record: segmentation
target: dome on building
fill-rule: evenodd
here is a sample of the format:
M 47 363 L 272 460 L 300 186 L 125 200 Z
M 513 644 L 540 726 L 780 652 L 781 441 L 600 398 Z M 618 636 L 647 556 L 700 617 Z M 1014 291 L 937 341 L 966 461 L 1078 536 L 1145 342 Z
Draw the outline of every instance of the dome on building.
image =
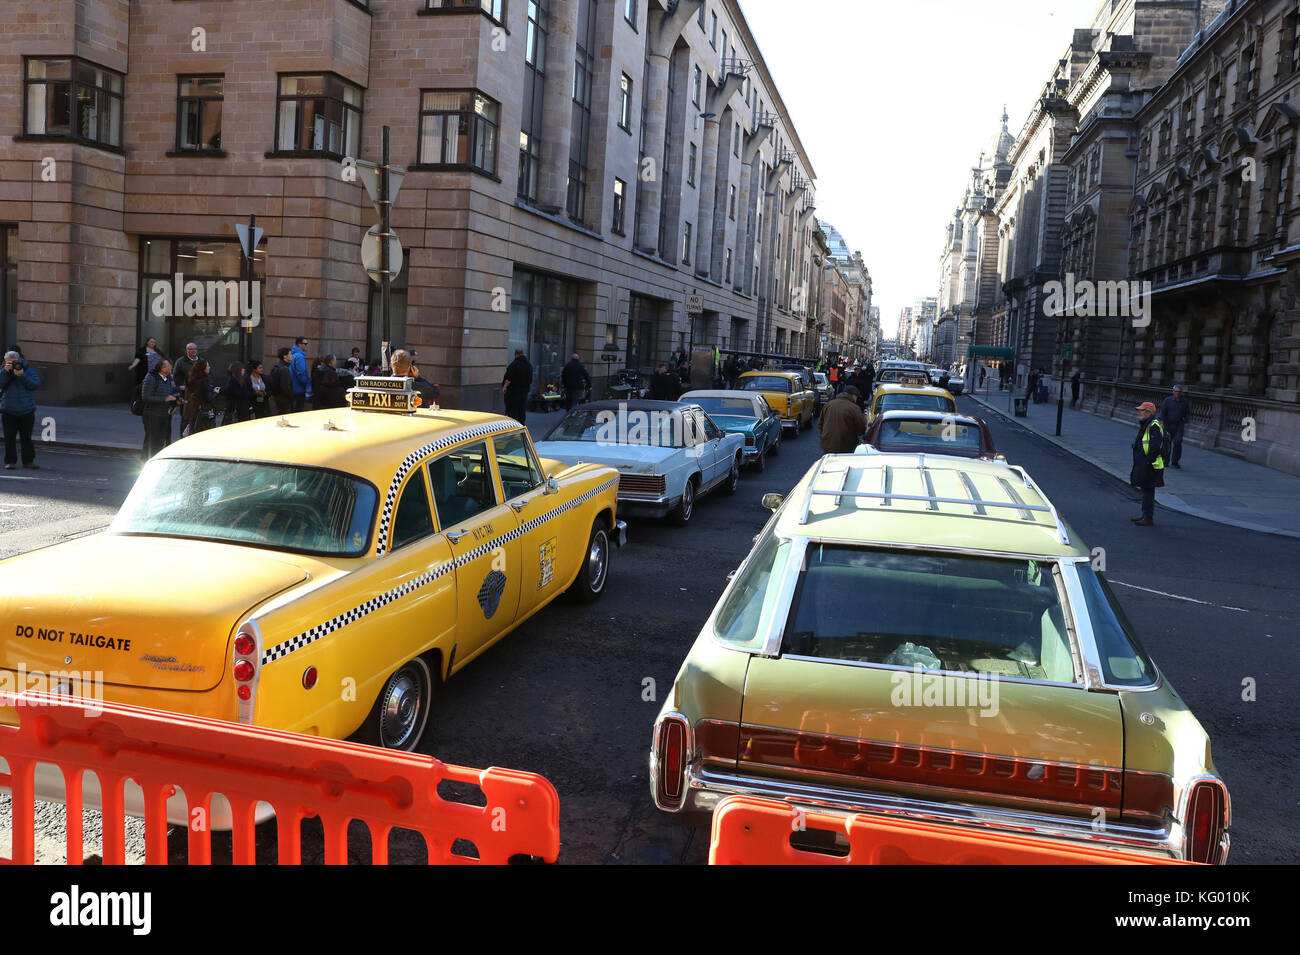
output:
M 1005 162 L 1015 141 L 1014 137 L 1010 134 L 1007 126 L 1009 118 L 1005 106 L 1001 119 L 1001 129 L 992 136 L 981 155 L 981 168 L 990 168 L 998 163 Z

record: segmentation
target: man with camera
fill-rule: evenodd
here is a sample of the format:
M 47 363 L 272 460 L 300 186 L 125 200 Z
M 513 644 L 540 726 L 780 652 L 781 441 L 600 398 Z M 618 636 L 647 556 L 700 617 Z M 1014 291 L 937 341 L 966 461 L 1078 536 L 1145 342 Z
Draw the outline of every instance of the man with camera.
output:
M 6 351 L 0 374 L 0 416 L 2 420 L 5 449 L 4 469 L 14 470 L 19 459 L 18 447 L 20 443 L 23 468 L 37 469 L 32 434 L 34 426 L 36 404 L 34 394 L 40 383 L 35 369 L 27 365 L 18 351 Z

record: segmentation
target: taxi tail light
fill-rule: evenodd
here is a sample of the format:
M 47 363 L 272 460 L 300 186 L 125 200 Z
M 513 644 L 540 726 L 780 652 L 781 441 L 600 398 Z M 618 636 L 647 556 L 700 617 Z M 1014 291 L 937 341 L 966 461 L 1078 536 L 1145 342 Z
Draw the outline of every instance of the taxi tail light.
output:
M 1220 861 L 1220 843 L 1225 823 L 1225 806 L 1223 793 L 1218 785 L 1208 782 L 1200 782 L 1194 786 L 1190 795 L 1185 843 L 1185 858 L 1189 861 L 1217 865 Z
M 240 626 L 232 645 L 231 674 L 234 681 L 238 722 L 249 724 L 253 722 L 257 685 L 260 677 L 261 645 L 260 628 L 251 621 Z
M 685 720 L 679 717 L 666 717 L 660 722 L 657 747 L 658 767 L 658 794 L 661 805 L 668 808 L 678 808 L 682 803 L 685 786 L 688 728 Z

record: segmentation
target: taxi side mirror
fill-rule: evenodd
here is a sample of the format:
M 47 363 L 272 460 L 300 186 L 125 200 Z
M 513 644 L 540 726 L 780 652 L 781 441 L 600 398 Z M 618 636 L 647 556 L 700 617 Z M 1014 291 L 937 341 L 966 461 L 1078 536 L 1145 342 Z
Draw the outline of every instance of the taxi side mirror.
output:
M 779 493 L 768 493 L 763 495 L 762 502 L 763 507 L 772 511 L 776 511 L 782 504 L 784 500 L 784 495 Z
M 548 495 L 559 493 L 560 487 L 558 480 L 553 476 L 546 479 L 543 494 Z

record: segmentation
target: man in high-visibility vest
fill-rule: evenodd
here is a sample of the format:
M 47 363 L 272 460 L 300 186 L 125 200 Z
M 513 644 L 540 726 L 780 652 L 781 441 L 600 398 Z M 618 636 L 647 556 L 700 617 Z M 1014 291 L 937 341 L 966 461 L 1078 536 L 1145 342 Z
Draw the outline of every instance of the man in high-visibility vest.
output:
M 1157 409 L 1152 402 L 1144 402 L 1137 407 L 1139 414 L 1139 429 L 1132 446 L 1134 460 L 1129 483 L 1143 491 L 1141 517 L 1130 519 L 1139 526 L 1152 526 L 1156 488 L 1164 486 L 1163 472 L 1165 467 L 1163 448 L 1165 441 L 1164 427 L 1156 416 Z
M 832 363 L 829 368 L 828 373 L 828 379 L 835 394 L 839 394 L 839 369 L 838 364 Z

